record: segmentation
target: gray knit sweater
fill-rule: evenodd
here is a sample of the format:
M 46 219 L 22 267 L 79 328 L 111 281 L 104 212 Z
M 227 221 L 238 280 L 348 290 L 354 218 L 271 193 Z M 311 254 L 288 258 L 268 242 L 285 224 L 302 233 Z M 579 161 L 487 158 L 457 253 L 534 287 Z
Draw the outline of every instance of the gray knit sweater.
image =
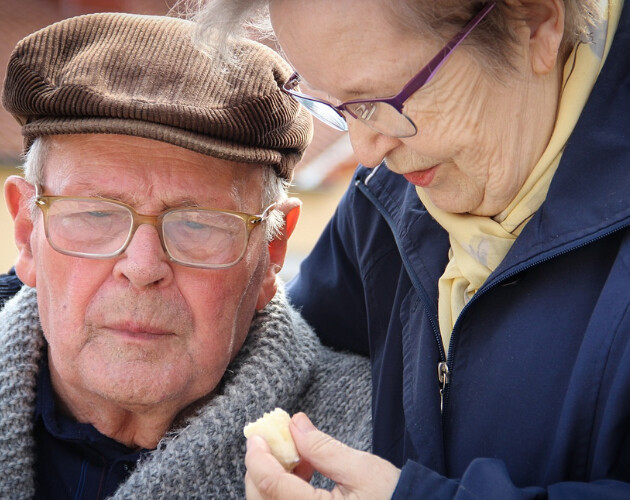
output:
M 157 449 L 147 454 L 113 497 L 117 499 L 149 499 L 244 498 L 244 460 L 245 440 L 242 434 L 244 425 L 277 406 L 290 412 L 305 411 L 318 427 L 356 448 L 369 450 L 371 440 L 371 392 L 369 363 L 365 358 L 334 352 L 321 346 L 308 326 L 288 304 L 283 293 L 279 292 L 269 305 L 255 316 L 247 341 L 227 371 L 218 394 L 198 408 L 159 443 Z M 36 452 L 33 431 L 35 392 L 39 361 L 46 348 L 39 322 L 36 291 L 25 286 L 0 312 L 0 499 L 32 499 L 35 491 L 34 465 Z M 320 476 L 313 481 L 327 482 Z

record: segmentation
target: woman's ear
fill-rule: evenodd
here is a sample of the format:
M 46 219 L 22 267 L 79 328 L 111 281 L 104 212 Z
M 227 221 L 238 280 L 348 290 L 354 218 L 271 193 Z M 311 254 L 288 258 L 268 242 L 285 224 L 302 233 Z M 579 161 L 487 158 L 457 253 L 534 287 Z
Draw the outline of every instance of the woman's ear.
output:
M 263 280 L 256 305 L 257 310 L 263 309 L 274 296 L 277 290 L 277 276 L 282 268 L 286 256 L 288 240 L 292 233 L 298 221 L 302 203 L 298 198 L 289 198 L 277 204 L 276 209 L 280 210 L 284 216 L 284 223 L 278 235 L 268 243 L 269 261 Z
M 16 272 L 18 276 L 23 282 L 29 286 L 34 287 L 36 283 L 36 275 L 31 243 L 31 238 L 33 230 L 33 223 L 31 215 L 31 200 L 34 195 L 34 187 L 20 176 L 10 176 L 6 181 L 4 187 L 4 194 L 8 209 L 14 221 L 14 238 L 18 251 L 18 255 L 15 265 Z
M 544 75 L 552 71 L 559 59 L 559 53 L 564 32 L 565 8 L 563 0 L 521 0 L 521 4 L 530 32 L 529 46 L 531 67 L 535 74 Z

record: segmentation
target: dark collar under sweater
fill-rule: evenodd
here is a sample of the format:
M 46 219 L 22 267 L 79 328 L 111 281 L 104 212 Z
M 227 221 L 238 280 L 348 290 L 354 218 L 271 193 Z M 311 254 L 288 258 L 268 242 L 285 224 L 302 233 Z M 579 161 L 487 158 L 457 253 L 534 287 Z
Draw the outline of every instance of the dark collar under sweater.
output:
M 247 339 L 239 354 L 229 366 L 218 393 L 208 401 L 201 404 L 175 429 L 162 439 L 156 450 L 148 454 L 112 498 L 119 499 L 149 499 L 244 498 L 244 448 L 243 425 L 277 406 L 292 412 L 305 410 L 319 427 L 354 447 L 369 451 L 371 439 L 371 387 L 369 361 L 358 356 L 333 352 L 321 346 L 310 328 L 288 304 L 280 291 L 267 307 L 255 316 Z M 0 461 L 0 498 L 31 499 L 34 495 L 34 457 L 33 420 L 38 363 L 46 348 L 39 321 L 36 291 L 25 286 L 0 312 Z

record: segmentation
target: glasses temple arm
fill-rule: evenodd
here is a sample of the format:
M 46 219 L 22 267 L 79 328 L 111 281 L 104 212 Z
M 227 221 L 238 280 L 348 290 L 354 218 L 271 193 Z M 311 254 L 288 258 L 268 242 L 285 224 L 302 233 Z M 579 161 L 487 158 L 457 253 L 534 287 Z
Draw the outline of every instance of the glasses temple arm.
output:
M 405 101 L 422 86 L 430 81 L 435 74 L 451 54 L 496 5 L 496 2 L 490 2 L 472 19 L 468 23 L 461 31 L 457 33 L 433 59 L 427 64 L 425 68 L 405 85 L 398 95 L 392 98 L 391 102 L 395 107 L 398 106 L 400 111 Z
M 268 218 L 272 211 L 276 209 L 278 204 L 274 202 L 270 205 L 259 215 L 255 216 L 255 219 L 251 222 L 255 223 L 259 223 L 262 222 Z

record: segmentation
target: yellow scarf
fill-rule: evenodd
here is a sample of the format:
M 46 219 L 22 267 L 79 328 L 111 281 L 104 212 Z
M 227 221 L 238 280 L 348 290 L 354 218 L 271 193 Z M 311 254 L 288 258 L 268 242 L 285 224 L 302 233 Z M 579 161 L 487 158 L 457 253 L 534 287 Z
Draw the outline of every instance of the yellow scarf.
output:
M 418 195 L 428 211 L 449 234 L 450 244 L 449 261 L 438 283 L 438 313 L 440 330 L 444 347 L 447 353 L 454 324 L 465 305 L 502 261 L 525 225 L 543 202 L 567 141 L 587 100 L 607 55 L 616 29 L 624 0 L 602 0 L 603 21 L 591 44 L 577 44 L 564 67 L 563 88 L 559 104 L 555 126 L 549 144 L 527 180 L 514 199 L 504 211 L 495 218 L 445 212 L 433 205 L 423 188 L 417 188 Z

